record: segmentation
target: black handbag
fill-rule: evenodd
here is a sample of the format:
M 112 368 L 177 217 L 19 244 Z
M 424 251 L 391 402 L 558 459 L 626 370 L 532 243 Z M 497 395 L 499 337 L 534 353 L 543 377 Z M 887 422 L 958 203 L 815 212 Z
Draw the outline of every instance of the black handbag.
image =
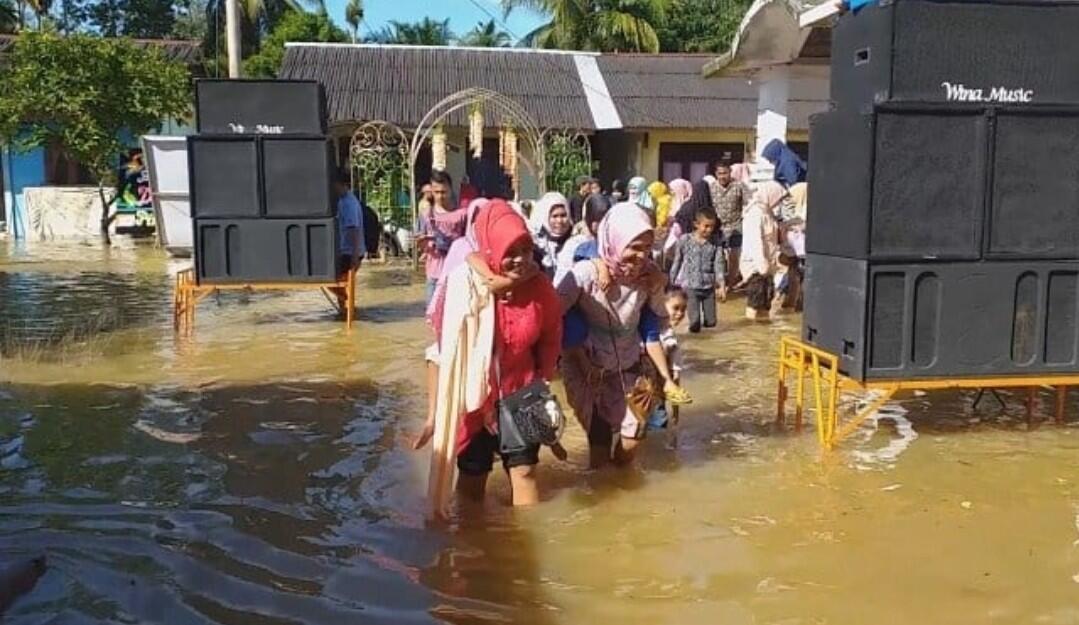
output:
M 557 445 L 565 428 L 565 417 L 557 398 L 552 392 L 547 382 L 537 379 L 528 385 L 505 397 L 500 396 L 497 407 L 498 413 L 500 452 L 504 454 L 517 453 L 538 445 L 545 445 L 553 447 Z M 500 385 L 500 374 L 496 359 L 496 372 Z

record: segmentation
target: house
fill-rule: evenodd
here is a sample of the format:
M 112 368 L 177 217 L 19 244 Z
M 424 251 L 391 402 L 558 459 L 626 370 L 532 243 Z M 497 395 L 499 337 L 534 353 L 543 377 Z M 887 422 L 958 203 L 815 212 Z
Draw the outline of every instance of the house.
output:
M 287 46 L 280 78 L 318 80 L 325 86 L 331 135 L 337 140 L 339 159 L 346 158 L 351 135 L 361 123 L 379 120 L 413 131 L 432 107 L 451 94 L 467 88 L 484 88 L 500 93 L 523 107 L 540 128 L 582 134 L 587 137 L 603 184 L 635 175 L 668 181 L 678 177 L 699 180 L 716 160 L 741 161 L 755 149 L 759 94 L 753 78 L 741 76 L 707 79 L 701 71 L 712 55 L 678 54 L 614 54 L 510 48 L 429 47 L 361 44 L 292 43 Z M 812 76 L 790 80 L 786 135 L 796 150 L 806 153 L 809 115 L 827 108 L 827 83 Z M 467 110 L 449 116 L 445 124 L 450 148 L 446 169 L 457 179 L 468 171 Z M 488 130 L 484 142 L 492 141 L 497 155 L 496 117 L 486 110 Z M 523 171 L 520 191 L 525 198 L 536 193 L 536 181 Z M 430 171 L 430 153 L 417 160 L 416 180 L 423 180 Z
M 797 0 L 756 0 L 746 12 L 730 51 L 706 63 L 703 74 L 713 80 L 742 78 L 752 81 L 755 85 L 759 113 L 755 132 L 758 151 L 773 139 L 788 139 L 793 133 L 800 139 L 802 130 L 796 83 L 800 81 L 811 81 L 827 95 L 829 89 L 831 48 L 831 18 L 840 12 L 841 0 L 827 0 L 819 4 Z
M 0 230 L 4 227 L 14 238 L 25 238 L 30 226 L 25 203 L 24 190 L 29 188 L 50 187 L 72 187 L 92 184 L 93 180 L 85 168 L 69 158 L 57 144 L 24 152 L 18 152 L 5 145 L 0 145 Z M 134 40 L 137 45 L 144 47 L 153 46 L 164 51 L 169 58 L 182 62 L 191 67 L 196 67 L 201 58 L 200 43 L 193 41 L 161 40 Z M 0 35 L 0 61 L 6 55 L 17 39 L 17 35 Z M 164 134 L 185 134 L 187 130 L 167 120 L 160 131 Z M 124 142 L 132 147 L 138 146 L 137 137 L 126 137 Z

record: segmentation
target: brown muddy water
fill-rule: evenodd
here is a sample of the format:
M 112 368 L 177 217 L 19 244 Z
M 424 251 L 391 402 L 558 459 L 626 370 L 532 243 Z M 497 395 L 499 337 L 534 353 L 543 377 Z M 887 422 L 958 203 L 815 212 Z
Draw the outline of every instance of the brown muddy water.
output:
M 797 318 L 772 326 L 747 325 L 733 303 L 723 307 L 720 331 L 683 340 L 690 364 L 687 385 L 698 401 L 685 412 L 678 436 L 654 435 L 636 470 L 587 472 L 583 436 L 571 429 L 568 464 L 545 454 L 540 469 L 545 502 L 532 510 L 510 510 L 505 477 L 496 476 L 483 514 L 461 513 L 449 527 L 426 527 L 422 516 L 427 454 L 409 452 L 410 437 L 422 421 L 424 324 L 420 320 L 422 288 L 402 265 L 364 270 L 359 325 L 347 335 L 318 293 L 231 295 L 203 302 L 194 339 L 175 341 L 169 315 L 171 273 L 187 265 L 150 248 L 104 250 L 79 246 L 27 251 L 7 246 L 0 258 L 0 560 L 47 553 L 49 572 L 7 612 L 5 623 L 331 624 L 347 623 L 702 624 L 1079 623 L 1079 400 L 1070 398 L 1071 425 L 1026 424 L 1019 398 L 1006 395 L 1006 409 L 987 397 L 976 412 L 968 393 L 902 396 L 835 453 L 822 456 L 812 435 L 774 432 L 774 365 L 778 336 L 796 331 Z

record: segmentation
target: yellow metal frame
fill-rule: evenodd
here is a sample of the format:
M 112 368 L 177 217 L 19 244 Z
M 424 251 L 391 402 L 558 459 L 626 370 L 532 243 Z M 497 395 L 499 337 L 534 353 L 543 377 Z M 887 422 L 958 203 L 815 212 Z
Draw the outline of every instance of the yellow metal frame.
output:
M 325 283 L 267 283 L 245 284 L 196 284 L 194 269 L 187 269 L 176 273 L 173 304 L 174 328 L 176 332 L 186 335 L 194 331 L 196 306 L 201 300 L 210 295 L 221 291 L 234 290 L 254 291 L 261 290 L 306 290 L 317 289 L 322 291 L 336 308 L 341 312 L 334 291 L 343 290 L 345 294 L 345 321 L 347 329 L 351 329 L 355 316 L 356 292 L 355 281 L 356 271 L 350 269 L 340 281 Z
M 1002 376 L 981 378 L 915 379 L 859 382 L 839 373 L 839 357 L 792 337 L 782 337 L 780 343 L 777 403 L 777 425 L 784 426 L 786 419 L 786 404 L 791 388 L 789 384 L 791 374 L 795 376 L 794 388 L 795 400 L 794 428 L 798 431 L 802 430 L 806 404 L 806 381 L 811 385 L 813 405 L 815 409 L 818 440 L 823 448 L 832 449 L 874 414 L 898 392 L 907 390 L 980 389 L 1027 388 L 1026 407 L 1028 420 L 1033 418 L 1037 388 L 1052 387 L 1056 390 L 1055 421 L 1059 424 L 1064 423 L 1067 390 L 1071 386 L 1079 386 L 1079 374 L 1031 376 Z M 840 398 L 845 393 L 854 395 L 878 393 L 845 424 L 840 425 L 839 412 Z

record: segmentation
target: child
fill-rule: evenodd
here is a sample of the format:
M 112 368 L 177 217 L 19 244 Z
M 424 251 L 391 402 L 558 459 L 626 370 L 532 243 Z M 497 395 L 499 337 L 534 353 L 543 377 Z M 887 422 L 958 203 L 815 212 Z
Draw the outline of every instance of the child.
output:
M 659 344 L 661 345 L 671 369 L 671 377 L 674 383 L 680 385 L 680 375 L 684 368 L 682 356 L 676 336 L 676 329 L 685 318 L 687 309 L 687 297 L 685 291 L 678 287 L 668 287 L 666 294 L 666 309 L 668 313 L 670 323 L 668 329 L 659 335 Z M 650 417 L 648 427 L 653 430 L 666 428 L 669 424 L 677 426 L 680 407 L 675 403 L 669 414 L 666 405 L 661 402 Z
M 716 299 L 726 302 L 726 270 L 722 246 L 713 237 L 718 225 L 718 217 L 711 208 L 702 208 L 698 212 L 694 222 L 694 232 L 689 236 L 683 237 L 676 245 L 671 275 L 681 276 L 686 293 L 691 333 L 699 333 L 702 327 L 711 328 L 716 326 Z
M 674 404 L 692 404 L 692 397 L 682 388 L 676 382 L 662 344 L 659 318 L 646 306 L 642 311 L 638 329 L 646 353 L 662 383 L 663 395 Z M 593 371 L 583 345 L 588 335 L 587 323 L 580 311 L 574 308 L 567 312 L 564 319 L 563 344 L 563 357 L 577 360 L 582 371 Z M 574 261 L 591 260 L 595 263 L 599 277 L 596 284 L 605 289 L 611 279 L 609 271 L 605 264 L 598 259 L 598 249 L 593 245 L 583 244 L 577 248 Z M 663 276 L 654 265 L 649 264 L 649 271 L 653 272 L 652 278 L 657 281 L 665 280 Z

